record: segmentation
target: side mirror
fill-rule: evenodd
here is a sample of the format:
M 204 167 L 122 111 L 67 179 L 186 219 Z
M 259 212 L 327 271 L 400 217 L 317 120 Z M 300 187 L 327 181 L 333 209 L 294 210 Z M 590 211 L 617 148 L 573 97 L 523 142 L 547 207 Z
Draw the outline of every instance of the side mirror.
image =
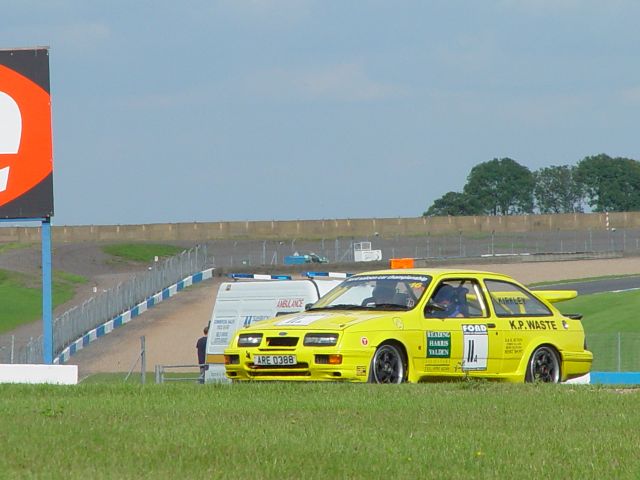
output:
M 305 304 L 305 308 L 304 306 L 305 311 L 310 309 L 313 305 L 313 303 L 309 303 Z

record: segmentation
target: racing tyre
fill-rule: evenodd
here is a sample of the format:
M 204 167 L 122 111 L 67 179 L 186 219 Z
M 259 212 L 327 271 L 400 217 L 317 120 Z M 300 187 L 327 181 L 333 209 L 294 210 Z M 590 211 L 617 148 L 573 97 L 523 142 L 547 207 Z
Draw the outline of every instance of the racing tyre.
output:
M 398 384 L 404 382 L 406 377 L 406 363 L 402 351 L 396 346 L 389 344 L 384 344 L 377 349 L 372 359 L 370 368 L 369 383 L 385 383 Z
M 533 352 L 528 364 L 525 379 L 526 382 L 534 382 L 559 383 L 560 379 L 560 362 L 557 352 L 551 346 L 540 346 Z

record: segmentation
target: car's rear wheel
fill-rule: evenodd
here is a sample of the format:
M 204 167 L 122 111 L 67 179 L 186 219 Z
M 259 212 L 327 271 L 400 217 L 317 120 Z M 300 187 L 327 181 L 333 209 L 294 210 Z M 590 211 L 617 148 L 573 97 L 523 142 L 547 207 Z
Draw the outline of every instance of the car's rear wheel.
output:
M 527 367 L 525 381 L 530 382 L 558 383 L 560 380 L 560 362 L 559 357 L 555 349 L 549 346 L 544 345 L 536 348 L 532 354 Z
M 399 347 L 391 344 L 382 344 L 376 351 L 371 362 L 369 380 L 370 383 L 389 383 L 398 384 L 404 382 L 406 377 L 406 364 L 403 353 Z

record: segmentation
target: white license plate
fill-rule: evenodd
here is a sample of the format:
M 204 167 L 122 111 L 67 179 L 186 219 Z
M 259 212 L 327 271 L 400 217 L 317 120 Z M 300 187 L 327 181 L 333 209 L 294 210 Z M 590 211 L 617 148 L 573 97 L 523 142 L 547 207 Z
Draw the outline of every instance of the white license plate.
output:
M 254 355 L 253 360 L 254 365 L 263 366 L 275 366 L 294 365 L 297 363 L 295 355 Z

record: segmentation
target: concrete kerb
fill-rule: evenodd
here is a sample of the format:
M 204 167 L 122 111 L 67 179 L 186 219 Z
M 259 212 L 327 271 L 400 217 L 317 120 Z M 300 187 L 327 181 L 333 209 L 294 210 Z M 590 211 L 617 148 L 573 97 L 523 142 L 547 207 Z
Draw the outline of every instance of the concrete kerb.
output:
M 187 287 L 201 282 L 205 280 L 213 278 L 214 267 L 197 273 L 193 274 L 153 295 L 131 308 L 88 332 L 65 348 L 54 358 L 53 362 L 55 365 L 64 364 L 70 357 L 90 343 L 105 335 L 111 333 L 114 329 L 126 324 L 136 317 L 140 315 L 150 308 L 167 299 L 175 295 Z

